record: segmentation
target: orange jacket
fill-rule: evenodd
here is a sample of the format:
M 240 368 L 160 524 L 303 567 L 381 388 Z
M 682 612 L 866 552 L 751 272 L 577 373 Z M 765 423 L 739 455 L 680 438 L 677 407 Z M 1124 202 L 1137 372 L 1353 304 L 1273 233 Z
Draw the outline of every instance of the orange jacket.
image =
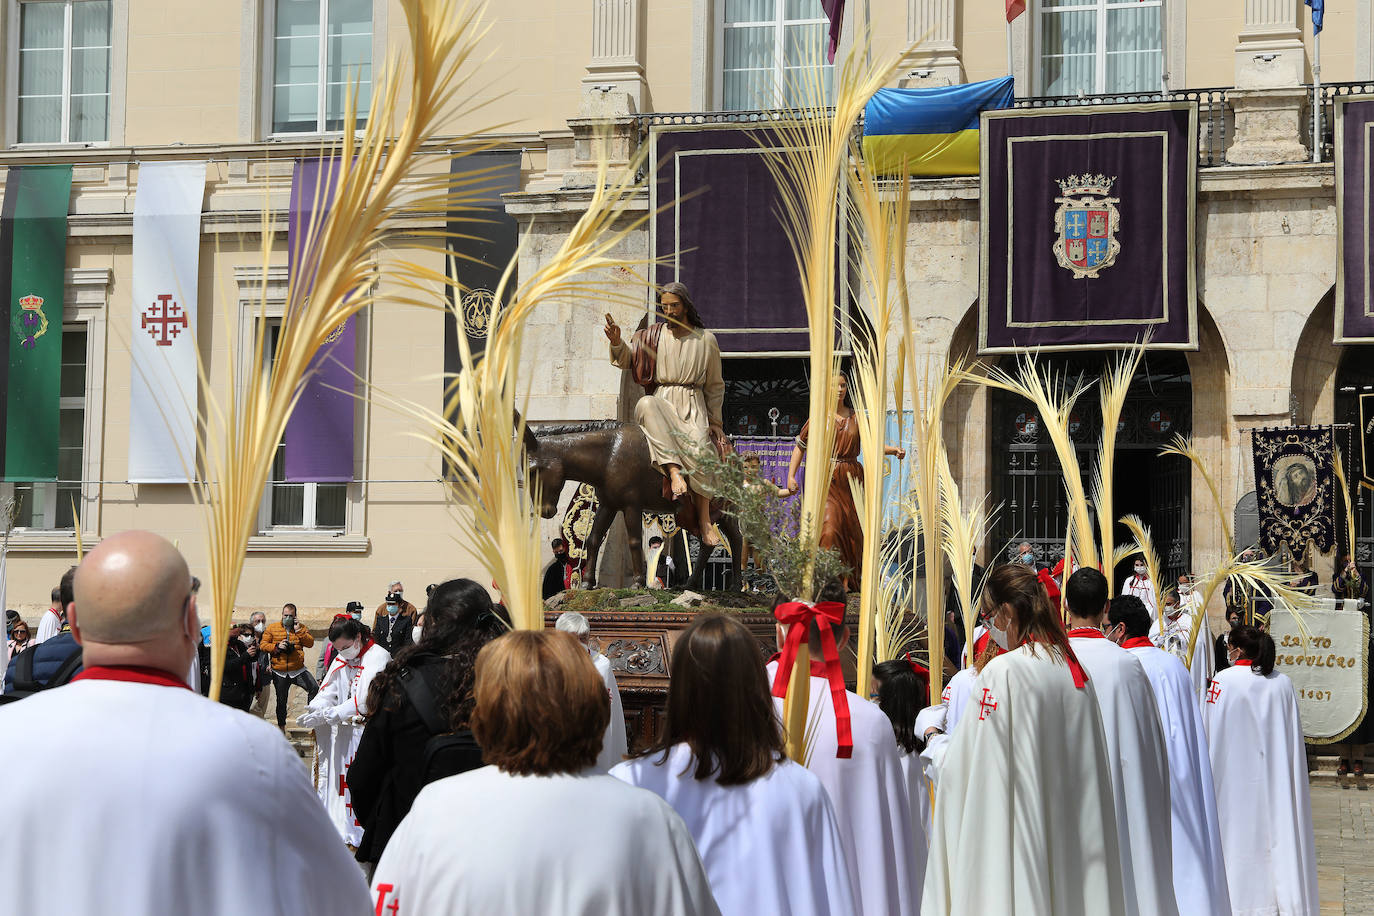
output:
M 265 629 L 260 642 L 260 649 L 271 654 L 271 666 L 274 671 L 286 672 L 305 668 L 305 660 L 301 649 L 313 646 L 313 638 L 307 629 L 298 622 L 294 631 L 289 633 L 279 620 L 268 625 Z M 278 651 L 277 647 L 284 640 L 289 643 L 289 651 L 284 652 Z

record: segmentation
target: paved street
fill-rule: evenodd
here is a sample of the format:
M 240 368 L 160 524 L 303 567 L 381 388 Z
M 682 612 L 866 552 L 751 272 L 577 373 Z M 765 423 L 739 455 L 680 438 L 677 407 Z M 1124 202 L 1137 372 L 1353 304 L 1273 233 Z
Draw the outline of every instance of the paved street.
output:
M 1321 914 L 1328 916 L 1374 914 L 1374 791 L 1370 791 L 1367 784 L 1358 787 L 1350 780 L 1343 785 L 1313 785 L 1311 792 L 1316 841 Z

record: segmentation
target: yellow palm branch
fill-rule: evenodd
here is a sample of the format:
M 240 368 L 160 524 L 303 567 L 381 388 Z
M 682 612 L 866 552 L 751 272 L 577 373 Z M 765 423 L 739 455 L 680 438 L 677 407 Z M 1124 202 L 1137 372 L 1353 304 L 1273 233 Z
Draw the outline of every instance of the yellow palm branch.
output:
M 1226 557 L 1232 557 L 1236 554 L 1230 519 L 1220 497 L 1218 488 L 1214 478 L 1191 440 L 1180 435 L 1176 435 L 1169 445 L 1159 451 L 1159 456 L 1173 455 L 1183 457 L 1190 461 L 1195 471 L 1200 474 L 1208 488 L 1223 536 L 1225 545 L 1224 550 Z
M 1132 381 L 1144 354 L 1144 346 L 1135 346 L 1123 353 L 1101 380 L 1099 391 L 1102 422 L 1097 462 L 1092 481 L 1092 495 L 1098 521 L 1100 552 L 1102 557 L 1114 556 L 1114 533 L 1113 486 L 1116 440 L 1120 418 Z

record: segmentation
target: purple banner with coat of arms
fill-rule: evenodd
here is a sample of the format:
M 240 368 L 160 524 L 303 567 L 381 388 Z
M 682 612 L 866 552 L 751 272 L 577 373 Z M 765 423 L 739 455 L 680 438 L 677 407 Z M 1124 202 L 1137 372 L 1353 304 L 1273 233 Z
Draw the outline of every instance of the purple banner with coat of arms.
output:
M 1341 97 L 1336 100 L 1335 144 L 1339 258 L 1338 262 L 1334 344 L 1374 342 L 1374 271 L 1370 265 L 1374 257 L 1374 246 L 1371 242 L 1371 217 L 1374 213 L 1374 183 L 1370 179 L 1374 165 L 1374 102 L 1366 97 Z
M 1101 348 L 1130 344 L 1146 338 L 1153 348 L 1195 349 L 1197 345 L 1194 257 L 1197 114 L 1195 103 L 1161 103 L 1144 105 L 990 111 L 982 115 L 980 330 L 980 353 Z

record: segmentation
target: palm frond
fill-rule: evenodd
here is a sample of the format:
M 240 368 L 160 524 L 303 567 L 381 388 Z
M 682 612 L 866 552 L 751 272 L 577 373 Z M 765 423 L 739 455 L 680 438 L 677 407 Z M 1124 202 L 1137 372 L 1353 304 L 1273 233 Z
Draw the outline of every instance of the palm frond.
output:
M 1203 577 L 1203 599 L 1200 612 L 1194 615 L 1185 662 L 1191 667 L 1197 641 L 1206 619 L 1206 611 L 1216 590 L 1229 580 L 1234 588 L 1248 588 L 1255 594 L 1266 594 L 1281 601 L 1292 613 L 1305 646 L 1311 639 L 1306 625 L 1305 615 L 1317 605 L 1313 596 L 1293 588 L 1288 584 L 1286 575 L 1267 561 L 1256 562 L 1244 561 L 1236 557 L 1231 557 L 1217 568 Z
M 1135 540 L 1135 545 L 1144 558 L 1149 576 L 1162 600 L 1164 584 L 1160 580 L 1161 562 L 1152 538 L 1152 534 L 1149 527 L 1145 525 L 1139 516 L 1132 514 L 1120 518 L 1121 523 L 1130 531 Z
M 1337 447 L 1334 454 L 1334 470 L 1341 494 L 1346 522 L 1347 549 L 1353 557 L 1355 550 L 1355 521 L 1350 488 L 1345 470 L 1343 457 L 1341 449 Z
M 1236 554 L 1230 519 L 1220 497 L 1216 482 L 1191 440 L 1181 435 L 1176 435 L 1169 445 L 1159 451 L 1160 456 L 1173 455 L 1183 457 L 1190 461 L 1195 471 L 1201 475 L 1210 492 L 1214 507 L 1223 536 L 1225 545 L 1224 549 L 1226 557 L 1232 557 Z
M 1097 462 L 1092 480 L 1092 495 L 1098 521 L 1100 553 L 1104 558 L 1114 555 L 1114 533 L 1113 488 L 1116 438 L 1121 415 L 1133 379 L 1145 352 L 1143 346 L 1137 345 L 1122 354 L 1100 382 L 1099 394 L 1102 422 Z

